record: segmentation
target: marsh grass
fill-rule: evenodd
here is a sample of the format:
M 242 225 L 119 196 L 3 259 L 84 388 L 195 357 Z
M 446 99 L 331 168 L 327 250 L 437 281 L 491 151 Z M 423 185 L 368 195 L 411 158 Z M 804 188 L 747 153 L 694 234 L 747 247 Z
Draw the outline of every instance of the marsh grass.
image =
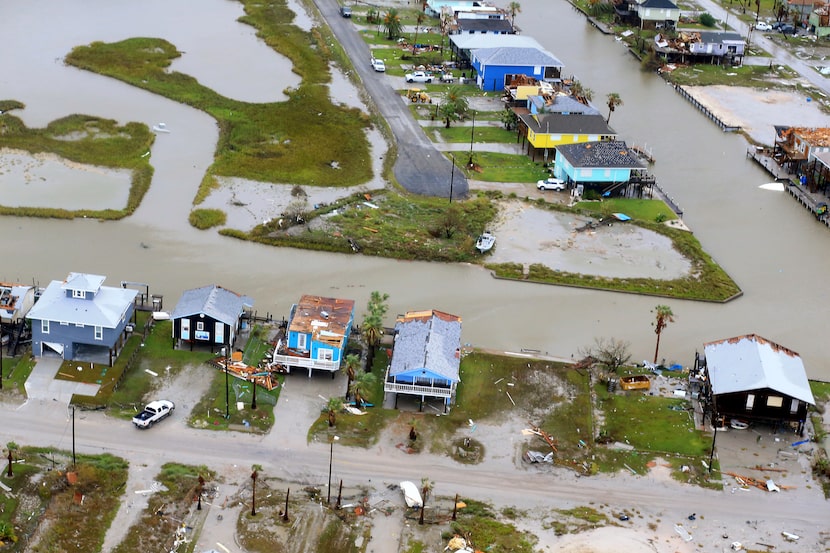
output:
M 195 209 L 190 213 L 189 218 L 190 224 L 198 229 L 203 230 L 226 224 L 227 216 L 224 211 L 217 209 L 202 209 Z
M 244 1 L 246 14 L 239 20 L 254 27 L 269 46 L 290 59 L 303 82 L 296 88 L 285 91 L 289 98 L 284 102 L 253 104 L 226 98 L 203 86 L 191 76 L 169 70 L 170 63 L 180 55 L 174 45 L 162 39 L 134 38 L 107 44 L 99 42 L 75 48 L 67 57 L 67 64 L 108 76 L 204 111 L 216 119 L 220 134 L 213 164 L 207 173 L 213 176 L 233 176 L 257 181 L 308 185 L 349 186 L 365 182 L 372 177 L 368 140 L 364 131 L 370 125 L 369 118 L 358 109 L 333 104 L 329 95 L 330 76 L 328 63 L 343 52 L 332 51 L 328 32 L 315 28 L 308 34 L 292 24 L 293 14 L 281 0 L 262 2 Z M 205 179 L 202 186 L 213 186 L 212 179 Z M 200 189 L 197 197 L 202 198 L 207 194 Z

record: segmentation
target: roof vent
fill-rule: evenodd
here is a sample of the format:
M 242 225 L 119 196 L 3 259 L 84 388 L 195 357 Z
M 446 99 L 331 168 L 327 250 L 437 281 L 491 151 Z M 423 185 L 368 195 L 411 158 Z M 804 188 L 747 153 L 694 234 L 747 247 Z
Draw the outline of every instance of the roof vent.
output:
M 329 313 L 326 311 L 321 311 L 321 315 L 324 319 L 328 319 L 329 317 Z

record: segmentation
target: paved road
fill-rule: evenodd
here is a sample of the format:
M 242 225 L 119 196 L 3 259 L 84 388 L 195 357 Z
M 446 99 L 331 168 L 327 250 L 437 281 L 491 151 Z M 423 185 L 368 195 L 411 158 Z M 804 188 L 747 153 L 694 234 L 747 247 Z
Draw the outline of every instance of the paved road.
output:
M 468 184 L 463 174 L 457 170 L 453 173 L 452 163 L 428 140 L 420 126 L 412 116 L 401 96 L 394 90 L 390 88 L 384 75 L 376 73 L 370 66 L 370 51 L 350 19 L 340 17 L 337 2 L 333 0 L 314 0 L 317 6 L 345 51 L 351 58 L 354 66 L 368 93 L 374 101 L 379 111 L 389 124 L 397 144 L 397 159 L 394 166 L 394 173 L 397 180 L 405 189 L 416 194 L 449 198 L 451 177 L 453 198 L 464 197 L 468 194 Z M 401 88 L 405 84 L 401 77 Z
M 808 63 L 794 56 L 788 49 L 781 46 L 769 38 L 769 36 L 784 36 L 774 31 L 765 33 L 753 29 L 750 39 L 751 43 L 761 47 L 772 55 L 776 63 L 790 66 L 794 70 L 813 85 L 826 94 L 830 96 L 830 80 L 819 73 Z M 695 0 L 702 9 L 720 21 L 726 21 L 729 27 L 745 37 L 750 30 L 750 26 L 739 19 L 735 12 L 729 12 L 721 6 L 712 0 Z M 789 37 L 784 37 L 786 41 L 793 42 L 800 39 Z
M 555 508 L 568 508 L 597 501 L 613 510 L 634 509 L 643 527 L 651 516 L 668 522 L 679 521 L 692 511 L 705 516 L 707 524 L 741 528 L 749 517 L 776 533 L 788 529 L 820 529 L 826 526 L 827 505 L 820 492 L 804 495 L 746 493 L 734 494 L 625 475 L 614 478 L 579 478 L 569 471 L 554 472 L 545 468 L 516 469 L 512 454 L 515 444 L 504 444 L 505 451 L 489 451 L 487 461 L 477 466 L 461 465 L 442 455 L 407 455 L 384 443 L 368 450 L 335 446 L 333 482 L 343 479 L 348 486 L 364 485 L 381 492 L 390 483 L 427 477 L 434 481 L 437 496 L 451 497 L 456 493 L 539 513 Z M 317 398 L 322 385 L 338 386 L 343 383 L 296 377 L 290 379 L 274 413 L 278 423 L 267 436 L 197 430 L 187 427 L 185 404 L 171 418 L 147 431 L 135 430 L 128 421 L 115 420 L 99 412 L 77 413 L 75 422 L 76 450 L 80 453 L 96 454 L 106 452 L 131 460 L 131 478 L 125 501 L 134 502 L 135 489 L 147 489 L 161 464 L 169 460 L 214 468 L 222 476 L 255 463 L 263 465 L 263 473 L 304 485 L 325 486 L 329 459 L 329 445 L 305 442 L 309 419 L 320 413 Z M 71 418 L 63 402 L 44 399 L 27 401 L 24 405 L 6 404 L 0 406 L 6 441 L 72 450 Z

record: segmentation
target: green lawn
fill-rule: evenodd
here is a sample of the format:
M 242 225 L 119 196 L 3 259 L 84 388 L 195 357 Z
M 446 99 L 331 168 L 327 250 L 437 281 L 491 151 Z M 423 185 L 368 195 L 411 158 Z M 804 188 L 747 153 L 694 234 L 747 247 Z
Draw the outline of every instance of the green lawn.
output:
M 614 213 L 623 213 L 636 220 L 653 222 L 659 220 L 665 221 L 677 219 L 677 216 L 662 200 L 617 198 L 607 198 L 600 201 L 587 202 L 589 201 L 578 202 L 575 207 L 581 210 L 606 217 Z
M 534 183 L 538 180 L 548 176 L 541 163 L 532 161 L 528 156 L 516 154 L 507 154 L 488 152 L 477 152 L 473 147 L 473 159 L 476 166 L 476 170 L 470 170 L 465 166 L 469 157 L 469 153 L 457 152 L 456 157 L 457 166 L 463 169 L 467 178 L 489 182 L 521 182 Z
M 426 130 L 427 136 L 434 141 L 439 141 L 454 143 L 470 143 L 471 139 L 473 140 L 473 147 L 477 143 L 516 143 L 517 139 L 516 132 L 506 130 L 501 127 L 479 125 L 474 127 L 454 125 L 449 128 L 442 126 L 434 127 Z

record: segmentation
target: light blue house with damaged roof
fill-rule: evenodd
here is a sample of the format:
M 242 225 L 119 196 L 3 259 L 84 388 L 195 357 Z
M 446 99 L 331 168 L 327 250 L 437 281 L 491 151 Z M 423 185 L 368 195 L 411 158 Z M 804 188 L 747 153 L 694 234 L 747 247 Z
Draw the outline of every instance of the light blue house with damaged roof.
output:
M 395 393 L 395 406 L 397 407 L 398 393 L 419 397 L 421 411 L 426 398 L 437 398 L 443 401 L 445 412 L 454 399 L 457 385 L 460 381 L 459 373 L 461 346 L 461 317 L 435 310 L 426 311 L 408 312 L 396 320 L 392 359 L 387 369 L 384 385 L 384 392 Z
M 134 304 L 137 290 L 103 286 L 104 276 L 80 273 L 70 273 L 64 281 L 52 281 L 26 316 L 32 323 L 32 350 L 35 357 L 53 353 L 67 360 L 93 360 L 99 363 L 108 362 L 111 367 L 127 337 L 127 328 L 134 313 Z
M 526 75 L 542 81 L 557 82 L 561 81 L 562 62 L 542 48 L 532 47 L 497 47 L 493 48 L 480 48 L 470 51 L 470 58 L 471 64 L 476 73 L 476 83 L 482 91 L 503 91 L 516 74 Z

